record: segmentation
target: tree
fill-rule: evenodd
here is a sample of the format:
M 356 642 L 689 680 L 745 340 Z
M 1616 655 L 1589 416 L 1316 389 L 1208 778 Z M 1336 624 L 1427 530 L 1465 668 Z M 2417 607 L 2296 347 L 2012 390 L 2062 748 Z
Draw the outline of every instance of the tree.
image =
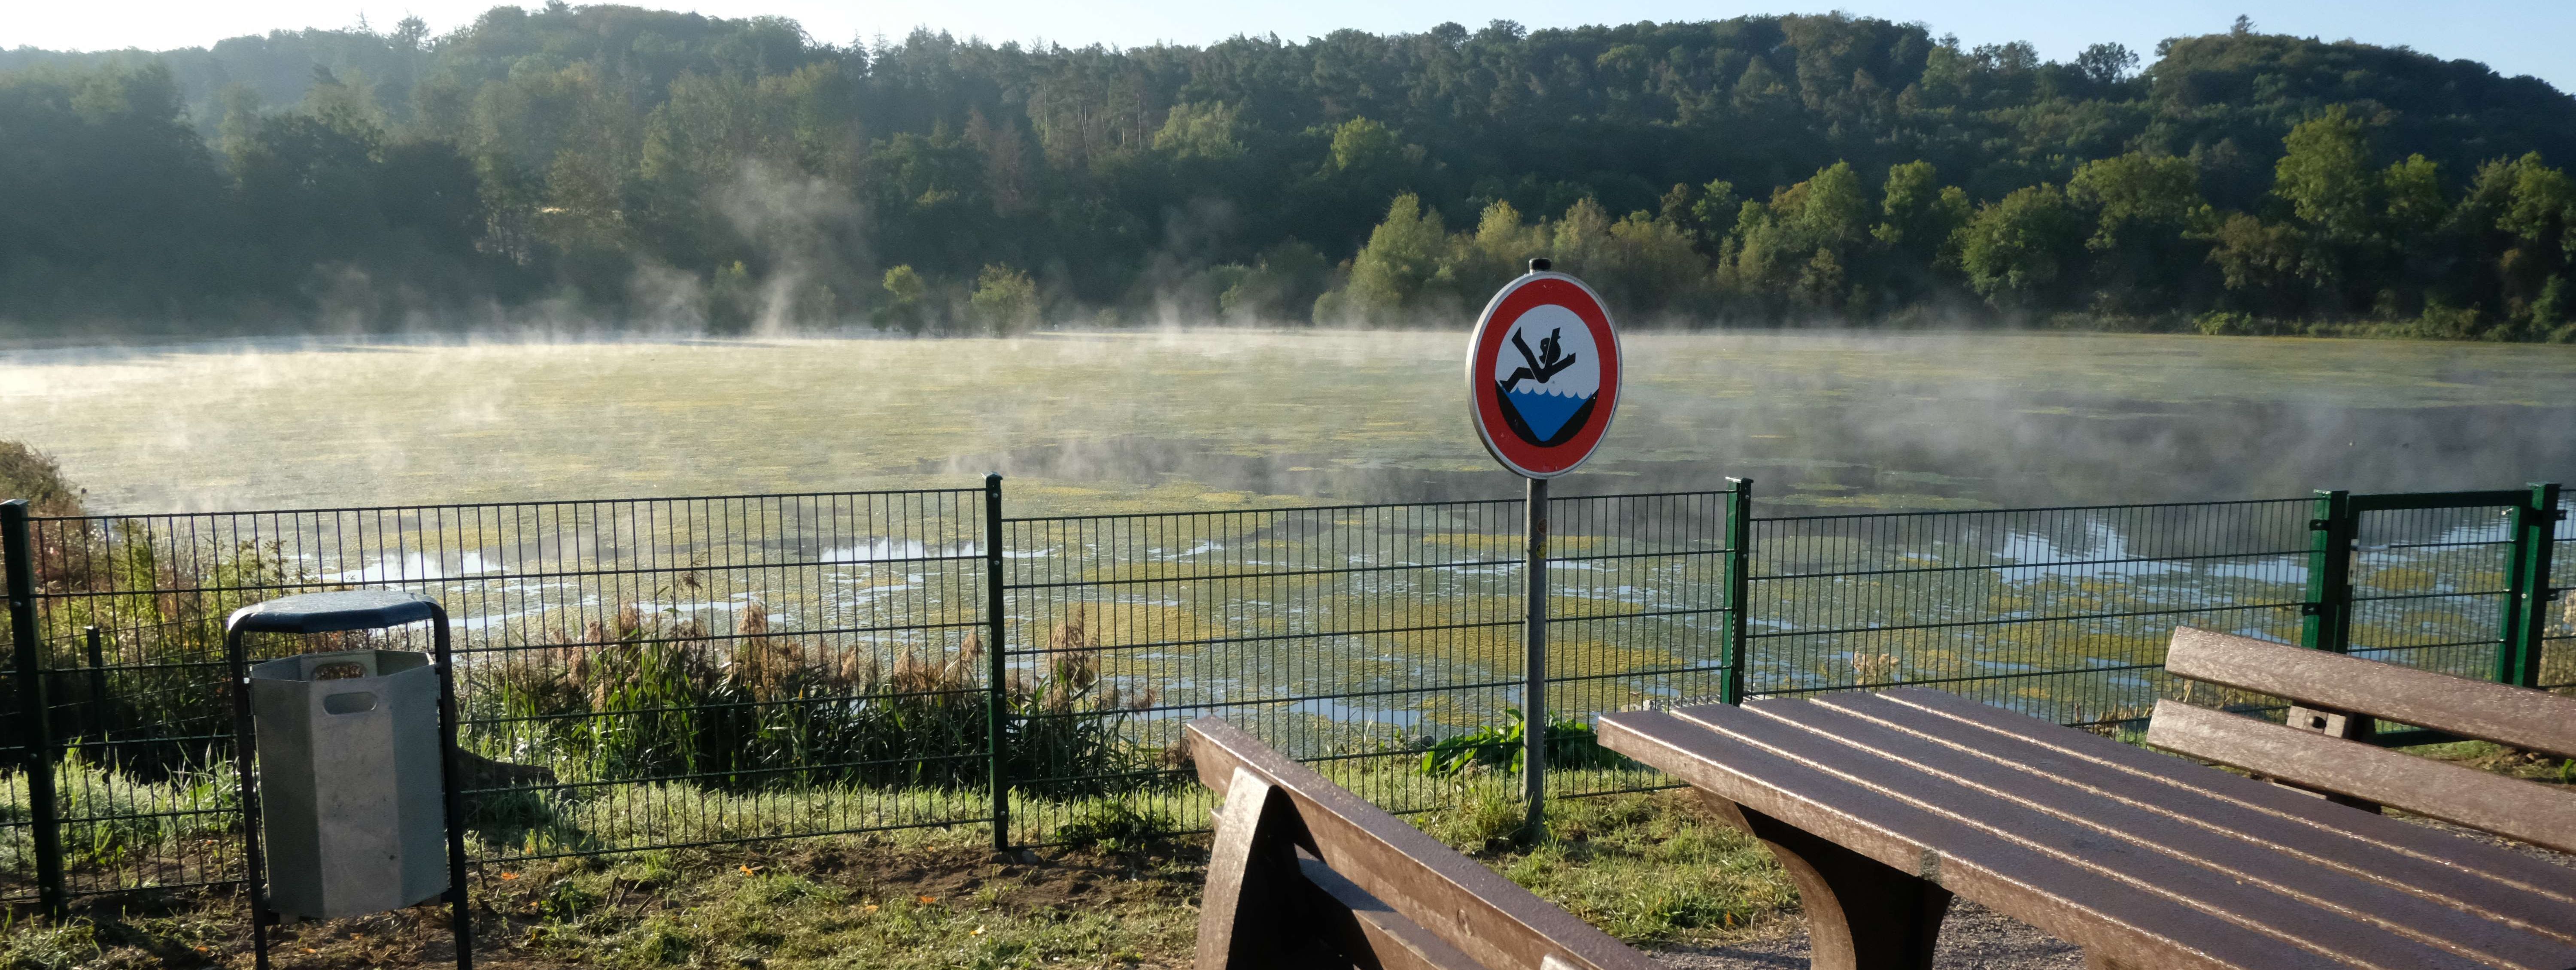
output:
M 1509 201 L 1494 201 L 1481 210 L 1476 227 L 1458 247 L 1457 257 L 1449 272 L 1462 294 L 1470 296 L 1490 291 L 1523 272 L 1527 259 L 1553 253 L 1553 239 L 1544 225 L 1526 224 L 1521 213 Z
M 1940 185 L 1937 169 L 1929 162 L 1917 161 L 1891 166 L 1882 188 L 1881 221 L 1872 231 L 1872 238 L 1907 255 L 1909 264 L 1929 269 L 1956 261 L 1948 245 L 1957 231 L 1972 216 L 1972 208 L 1962 188 Z
M 1960 249 L 1962 265 L 1972 289 L 2002 307 L 2035 310 L 2053 302 L 2069 279 L 2073 254 L 2080 251 L 2085 229 L 2081 217 L 2059 187 L 2045 183 L 2014 191 L 1996 203 L 1984 206 L 1961 232 Z
M 2092 217 L 2092 230 L 2083 247 L 2094 254 L 2094 279 L 2102 286 L 2097 306 L 2114 313 L 2149 313 L 2182 305 L 2181 288 L 2206 259 L 2198 238 L 2214 225 L 2215 215 L 2198 190 L 2199 168 L 2190 159 L 2133 152 L 2080 165 L 2066 188 L 2070 202 Z
M 1439 212 L 1423 210 L 1416 195 L 1409 193 L 1397 197 L 1352 262 L 1348 287 L 1325 298 L 1333 304 L 1318 303 L 1318 320 L 1383 325 L 1405 322 L 1406 315 L 1418 307 L 1427 287 L 1439 273 L 1448 254 L 1448 238 Z
M 0 312 L 56 329 L 103 319 L 231 326 L 401 320 L 530 303 L 611 321 L 722 290 L 771 320 L 828 323 L 881 297 L 885 265 L 917 267 L 930 301 L 967 319 L 984 267 L 1029 267 L 1053 301 L 1139 309 L 1186 288 L 1195 313 L 1251 321 L 1327 309 L 1326 319 L 1429 320 L 1470 304 L 1539 251 L 1589 275 L 1636 313 L 1830 314 L 1857 323 L 1976 295 L 1962 248 L 1980 218 L 1987 293 L 2021 310 L 2079 309 L 2162 322 L 2225 310 L 2257 329 L 2389 328 L 2540 339 L 2566 327 L 2566 234 L 2541 159 L 2576 159 L 2576 100 L 2540 82 L 2407 50 L 2232 30 L 2160 44 L 2152 65 L 2113 43 L 2052 64 L 2026 43 L 1965 46 L 1922 27 L 1836 13 L 1526 31 L 1512 24 L 1114 49 L 997 45 L 925 30 L 871 46 L 819 44 L 790 21 L 556 4 L 496 8 L 434 41 L 416 17 L 393 31 L 290 30 L 159 55 L 0 50 Z M 2058 251 L 2010 240 L 2044 220 L 2047 184 L 2080 230 Z M 1412 224 L 1376 219 L 1409 194 Z
M 1246 147 L 1235 137 L 1241 111 L 1221 101 L 1175 105 L 1154 137 L 1154 150 L 1170 153 L 1179 158 L 1226 162 L 1241 158 Z M 1335 162 L 1340 165 L 1346 154 L 1343 137 L 1337 132 L 1334 147 Z M 1348 155 L 1356 157 L 1370 150 L 1354 144 L 1349 146 Z M 1365 136 L 1354 135 L 1354 142 Z
M 1365 117 L 1356 117 L 1334 129 L 1329 150 L 1330 168 L 1337 172 L 1364 172 L 1382 170 L 1400 164 L 1403 158 L 1403 149 L 1394 131 L 1383 124 Z
M 245 274 L 240 224 L 225 197 L 225 178 L 200 138 L 184 124 L 177 83 L 165 65 L 145 63 L 72 72 L 42 68 L 0 75 L 0 318 L 89 319 L 125 314 L 160 320 L 197 313 L 263 282 Z
M 2080 75 L 2098 85 L 2110 85 L 2126 79 L 2135 71 L 2140 61 L 2139 56 L 2119 43 L 2098 43 L 2089 46 L 2077 56 L 2074 67 Z
M 1814 177 L 1775 192 L 1767 204 L 1746 204 L 1738 221 L 1733 279 L 1756 292 L 1785 293 L 1806 305 L 1830 308 L 1840 307 L 1847 293 L 1847 272 L 1860 245 L 1872 238 L 1872 207 L 1854 169 L 1847 163 L 1840 162 L 1818 171 Z
M 2294 127 L 2284 139 L 2286 152 L 2275 167 L 2274 195 L 2288 203 L 2301 231 L 2294 236 L 2302 248 L 2296 273 L 2314 288 L 2321 305 L 2328 310 L 2347 310 L 2368 303 L 2368 268 L 2386 253 L 2385 239 L 2378 232 L 2380 178 L 2370 162 L 2362 123 L 2339 104 Z
M 1027 273 L 1007 266 L 987 265 L 982 269 L 969 299 L 969 305 L 979 325 L 992 335 L 1005 336 L 1025 331 L 1037 323 L 1040 305 L 1035 283 Z
M 2373 190 L 2378 181 L 2372 174 L 2362 124 L 2338 104 L 2318 116 L 2296 125 L 2284 139 L 2286 152 L 2275 167 L 2275 193 L 2291 205 L 2294 216 L 2306 223 L 2319 239 L 2337 245 L 2354 245 L 2370 237 L 2373 227 Z
M 2544 166 L 2537 155 L 2526 155 L 2514 163 L 2510 197 L 2495 225 L 2515 241 L 2498 262 L 2509 320 L 2529 331 L 2524 336 L 2556 336 L 2572 319 L 2567 280 L 2576 254 L 2576 183 L 2565 171 Z
M 2225 289 L 2239 295 L 2239 303 L 2255 311 L 2291 316 L 2301 309 L 2291 283 L 2301 269 L 2305 240 L 2295 227 L 2270 223 L 2245 213 L 2231 213 L 2213 230 L 2211 260 L 2221 271 Z

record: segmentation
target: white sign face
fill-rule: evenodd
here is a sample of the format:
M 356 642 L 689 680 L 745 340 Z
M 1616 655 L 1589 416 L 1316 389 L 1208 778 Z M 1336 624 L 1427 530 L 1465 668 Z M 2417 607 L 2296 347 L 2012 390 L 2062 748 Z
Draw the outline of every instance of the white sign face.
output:
M 1560 443 L 1577 411 L 1593 401 L 1600 389 L 1601 355 L 1594 343 L 1590 326 L 1571 310 L 1559 304 L 1541 304 L 1523 313 L 1507 328 L 1507 349 L 1494 360 L 1492 378 L 1501 390 L 1504 406 L 1528 429 L 1534 445 L 1545 446 Z

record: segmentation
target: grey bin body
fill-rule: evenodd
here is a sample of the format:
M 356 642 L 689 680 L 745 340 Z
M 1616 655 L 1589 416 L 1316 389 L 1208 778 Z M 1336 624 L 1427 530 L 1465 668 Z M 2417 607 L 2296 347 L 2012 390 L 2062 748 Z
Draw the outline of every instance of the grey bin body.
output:
M 275 912 L 310 918 L 348 917 L 410 906 L 438 897 L 447 887 L 438 708 L 439 682 L 428 655 L 401 651 L 361 650 L 300 655 L 261 663 L 250 670 L 270 896 Z

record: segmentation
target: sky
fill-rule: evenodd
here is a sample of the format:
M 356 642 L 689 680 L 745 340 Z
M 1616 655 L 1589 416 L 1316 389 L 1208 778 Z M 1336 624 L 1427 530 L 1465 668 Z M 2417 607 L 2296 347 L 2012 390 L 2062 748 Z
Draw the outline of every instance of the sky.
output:
M 774 14 L 795 18 L 818 40 L 839 43 L 902 35 L 919 26 L 987 40 L 1133 46 L 1162 42 L 1201 44 L 1240 34 L 1302 39 L 1349 27 L 1378 33 L 1417 32 L 1448 20 L 1476 27 L 1498 18 L 1535 28 L 1584 24 L 1717 19 L 1747 14 L 1842 11 L 1898 21 L 1921 21 L 1970 45 L 2027 39 L 2048 59 L 2066 60 L 2092 42 L 2122 42 L 2148 60 L 2162 38 L 2224 31 L 2242 13 L 2262 31 L 2414 48 L 2437 56 L 2483 61 L 2505 75 L 2535 74 L 2563 91 L 2576 91 L 2576 0 L 2160 0 L 2111 4 L 2090 0 L 1844 0 L 1838 2 L 1701 0 L 1604 0 L 1575 4 L 1514 0 L 1386 2 L 1382 0 L 1092 0 L 953 0 L 932 4 L 847 0 L 629 0 L 644 5 L 731 17 Z M 82 3 L 0 0 L 0 46 L 84 50 L 205 46 L 223 38 L 278 29 L 349 27 L 361 19 L 382 30 L 407 15 L 419 15 L 439 34 L 467 24 L 493 0 L 94 0 Z

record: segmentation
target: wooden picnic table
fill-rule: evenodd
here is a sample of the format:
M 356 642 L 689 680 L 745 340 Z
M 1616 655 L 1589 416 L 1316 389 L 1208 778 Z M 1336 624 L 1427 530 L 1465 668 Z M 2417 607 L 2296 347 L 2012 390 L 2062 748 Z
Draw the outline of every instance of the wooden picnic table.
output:
M 1768 844 L 1800 887 L 1816 968 L 1923 970 L 1952 895 L 1967 898 L 2085 949 L 2089 968 L 2171 968 L 2576 969 L 2576 868 L 2448 832 L 2346 808 L 2308 795 L 1928 689 L 1903 689 L 1603 716 L 1598 729 L 1605 746 L 1691 783 L 1723 814 Z

